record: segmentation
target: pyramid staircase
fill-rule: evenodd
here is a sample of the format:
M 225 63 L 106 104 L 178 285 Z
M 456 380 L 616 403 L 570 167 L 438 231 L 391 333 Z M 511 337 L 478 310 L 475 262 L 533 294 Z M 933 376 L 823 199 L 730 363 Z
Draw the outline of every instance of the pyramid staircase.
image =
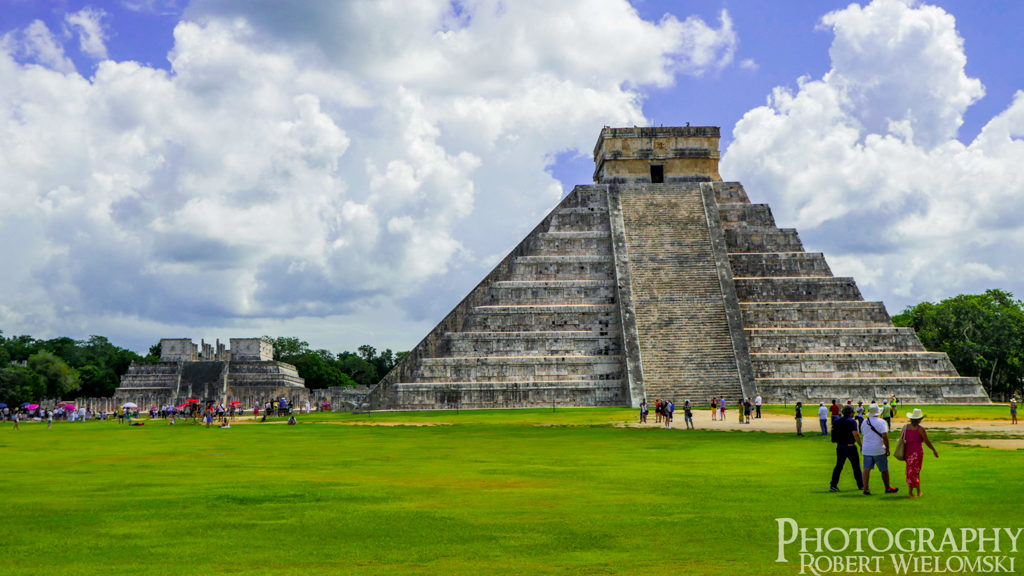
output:
M 837 398 L 870 400 L 894 394 L 901 398 L 921 402 L 989 402 L 977 379 L 960 377 L 945 353 L 926 351 L 912 329 L 894 327 L 882 302 L 865 302 L 853 278 L 834 277 L 822 253 L 805 251 L 795 229 L 777 228 L 768 204 L 752 204 L 740 183 L 715 183 L 716 198 L 758 391 L 767 398 L 779 401 Z

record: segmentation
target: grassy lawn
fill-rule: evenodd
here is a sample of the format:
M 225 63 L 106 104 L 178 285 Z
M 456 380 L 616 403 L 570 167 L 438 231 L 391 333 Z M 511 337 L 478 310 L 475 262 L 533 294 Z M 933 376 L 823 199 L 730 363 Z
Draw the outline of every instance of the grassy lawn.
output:
M 94 574 L 126 570 L 132 574 L 309 574 L 628 574 L 684 571 L 693 574 L 798 574 L 798 564 L 777 564 L 777 517 L 792 517 L 805 527 L 1020 527 L 1018 513 L 1024 453 L 939 443 L 940 459 L 925 459 L 922 500 L 906 499 L 902 463 L 892 467 L 900 496 L 860 496 L 847 469 L 838 495 L 826 492 L 835 451 L 827 439 L 781 434 L 622 428 L 613 424 L 634 418 L 634 411 L 621 409 L 541 410 L 313 415 L 293 427 L 277 424 L 237 425 L 229 430 L 157 423 L 131 428 L 108 422 L 44 425 L 1 426 L 0 545 L 5 574 Z M 438 422 L 444 426 L 332 426 L 352 421 L 381 423 Z M 953 409 L 947 415 L 974 414 L 975 408 Z

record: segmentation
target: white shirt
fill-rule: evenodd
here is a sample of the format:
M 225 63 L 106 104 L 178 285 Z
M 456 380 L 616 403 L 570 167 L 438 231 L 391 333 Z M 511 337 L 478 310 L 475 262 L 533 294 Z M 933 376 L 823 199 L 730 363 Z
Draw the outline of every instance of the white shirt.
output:
M 757 395 L 754 402 L 756 406 L 761 406 L 762 402 L 762 399 L 760 395 Z
M 873 416 L 866 419 L 861 428 L 862 442 L 862 454 L 866 456 L 882 456 L 886 454 L 885 445 L 882 436 L 888 432 L 888 428 L 884 420 L 878 417 Z M 874 427 L 873 431 L 869 424 Z M 877 434 L 874 430 L 877 430 Z
M 829 411 L 828 408 L 823 405 L 819 407 L 818 414 L 819 419 L 824 420 L 828 418 Z

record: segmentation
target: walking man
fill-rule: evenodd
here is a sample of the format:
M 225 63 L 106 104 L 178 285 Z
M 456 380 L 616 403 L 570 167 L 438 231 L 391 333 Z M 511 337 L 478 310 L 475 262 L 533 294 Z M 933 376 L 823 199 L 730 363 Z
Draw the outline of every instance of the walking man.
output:
M 896 493 L 898 489 L 891 486 L 887 458 L 890 452 L 888 433 L 888 428 L 884 420 L 878 417 L 882 410 L 876 405 L 872 404 L 868 409 L 867 417 L 862 425 L 863 440 L 862 445 L 862 454 L 864 462 L 863 473 L 863 495 L 871 495 L 869 483 L 871 469 L 877 466 L 881 474 L 886 494 Z
M 855 411 L 852 405 L 843 407 L 842 416 L 833 423 L 832 440 L 836 445 L 836 463 L 833 470 L 830 488 L 830 492 L 839 492 L 838 484 L 846 461 L 849 461 L 859 490 L 864 490 L 864 487 L 857 446 L 861 444 L 862 439 L 857 429 L 857 423 L 853 417 Z

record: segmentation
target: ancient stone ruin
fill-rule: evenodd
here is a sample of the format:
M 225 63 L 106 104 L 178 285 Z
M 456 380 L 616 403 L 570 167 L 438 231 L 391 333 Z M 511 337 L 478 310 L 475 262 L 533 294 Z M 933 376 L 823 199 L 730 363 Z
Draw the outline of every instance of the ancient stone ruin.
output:
M 202 342 L 198 346 L 189 339 L 161 339 L 161 357 L 159 362 L 133 362 L 122 378 L 114 397 L 120 402 L 132 401 L 141 406 L 161 406 L 181 403 L 190 398 L 201 401 L 227 404 L 236 399 L 247 409 L 254 405 L 285 398 L 291 403 L 304 402 L 310 397 L 304 382 L 293 365 L 273 360 L 273 343 L 260 338 L 231 338 L 229 349 L 218 341 L 213 345 Z
M 894 327 L 882 303 L 864 301 L 853 278 L 834 277 L 822 253 L 806 252 L 795 229 L 777 227 L 768 205 L 751 203 L 741 183 L 721 181 L 718 171 L 719 127 L 603 128 L 595 148 L 595 185 L 578 186 L 368 394 L 374 408 L 412 409 L 565 406 L 635 406 L 659 397 L 702 404 L 714 396 L 735 400 L 760 393 L 769 402 L 819 401 L 834 398 L 871 400 L 892 394 L 913 402 L 989 402 L 978 378 L 960 378 L 945 354 L 925 351 L 912 329 Z

